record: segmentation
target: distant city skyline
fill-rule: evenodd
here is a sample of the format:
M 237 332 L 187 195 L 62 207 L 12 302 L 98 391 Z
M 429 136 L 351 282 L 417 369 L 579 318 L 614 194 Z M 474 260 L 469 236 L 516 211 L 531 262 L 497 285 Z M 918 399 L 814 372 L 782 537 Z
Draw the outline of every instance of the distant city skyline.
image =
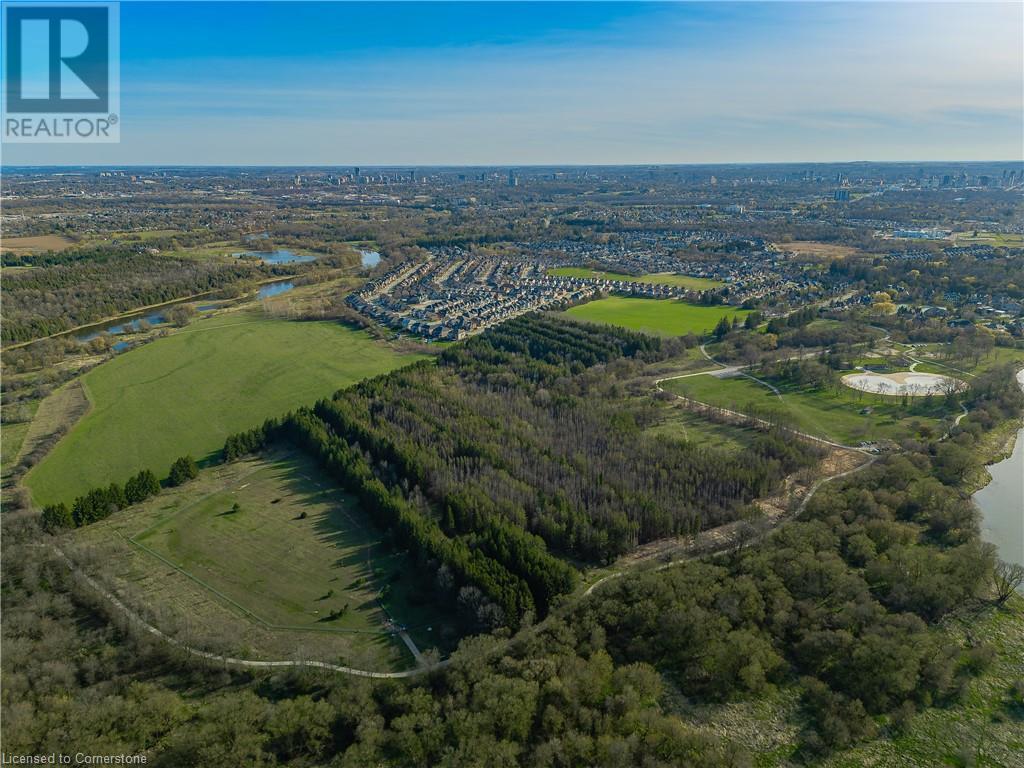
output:
M 1024 8 L 1021 3 L 450 3 L 191 3 L 121 2 L 121 144 L 109 145 L 5 145 L 4 165 L 110 165 L 479 166 L 741 164 L 786 162 L 1019 160 L 1024 154 Z

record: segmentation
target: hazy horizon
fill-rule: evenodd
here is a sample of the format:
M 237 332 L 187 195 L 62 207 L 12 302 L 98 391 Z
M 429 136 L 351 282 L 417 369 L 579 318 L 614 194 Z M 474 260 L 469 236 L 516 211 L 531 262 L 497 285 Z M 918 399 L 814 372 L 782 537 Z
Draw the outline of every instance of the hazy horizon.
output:
M 121 6 L 121 144 L 102 145 L 5 145 L 4 167 L 85 165 L 426 166 L 680 165 L 878 162 L 991 162 L 991 156 L 1024 156 L 1024 7 L 1019 3 L 450 3 L 199 3 L 123 2 Z

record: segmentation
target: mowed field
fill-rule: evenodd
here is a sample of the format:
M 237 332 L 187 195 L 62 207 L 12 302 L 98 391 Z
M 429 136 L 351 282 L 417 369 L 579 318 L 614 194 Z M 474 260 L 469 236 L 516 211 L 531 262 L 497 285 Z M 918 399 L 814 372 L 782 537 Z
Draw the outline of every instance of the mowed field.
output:
M 713 405 L 755 415 L 778 413 L 784 415 L 790 424 L 801 431 L 843 444 L 854 445 L 860 442 L 887 439 L 897 440 L 917 434 L 922 427 L 937 435 L 944 431 L 943 418 L 948 415 L 940 398 L 930 405 L 922 401 L 915 402 L 908 408 L 902 405 L 899 398 L 889 398 L 863 393 L 844 387 L 837 391 L 783 388 L 781 399 L 763 385 L 744 377 L 718 378 L 708 374 L 667 381 L 662 386 L 667 390 Z
M 723 282 L 704 278 L 694 277 L 670 273 L 656 273 L 637 276 L 621 273 L 602 271 L 596 271 L 583 267 L 562 267 L 548 270 L 548 274 L 555 276 L 572 277 L 580 277 L 600 279 L 630 281 L 646 283 L 676 286 L 696 290 L 703 290 L 723 286 Z
M 131 351 L 87 373 L 82 379 L 92 408 L 25 479 L 38 504 L 72 500 L 77 494 L 98 485 L 122 481 L 145 467 L 163 478 L 176 457 L 189 453 L 201 461 L 217 454 L 226 436 L 333 393 L 337 389 L 412 362 L 419 357 L 400 354 L 361 331 L 352 330 L 334 322 L 292 322 L 243 313 L 197 321 L 184 330 Z
M 700 306 L 678 301 L 616 296 L 612 296 L 567 309 L 567 314 L 576 319 L 609 324 L 657 334 L 678 336 L 690 333 L 701 334 L 712 330 L 722 317 L 743 319 L 749 312 L 726 306 Z

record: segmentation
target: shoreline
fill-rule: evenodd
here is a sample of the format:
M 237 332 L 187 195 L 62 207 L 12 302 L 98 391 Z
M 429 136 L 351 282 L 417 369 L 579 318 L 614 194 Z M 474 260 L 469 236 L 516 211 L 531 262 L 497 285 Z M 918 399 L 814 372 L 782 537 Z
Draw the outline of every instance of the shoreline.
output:
M 987 468 L 1010 458 L 1014 451 L 1018 437 L 1024 439 L 1021 433 L 1024 429 L 1024 414 L 1001 424 L 994 429 L 993 433 L 998 435 L 1001 431 L 1006 430 L 1008 434 L 999 437 L 994 451 L 986 455 L 983 459 L 983 464 L 968 479 L 964 484 L 964 490 L 972 497 L 989 484 L 993 478 Z M 1024 367 L 1014 375 L 1018 383 L 1024 391 Z

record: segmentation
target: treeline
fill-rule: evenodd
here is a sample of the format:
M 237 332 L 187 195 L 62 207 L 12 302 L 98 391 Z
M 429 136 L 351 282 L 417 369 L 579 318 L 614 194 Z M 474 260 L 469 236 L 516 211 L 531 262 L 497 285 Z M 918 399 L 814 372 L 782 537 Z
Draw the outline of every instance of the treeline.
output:
M 87 256 L 67 255 L 58 263 L 15 272 L 5 276 L 2 338 L 4 342 L 22 342 L 53 334 L 137 308 L 222 288 L 237 282 L 274 273 L 272 268 L 247 264 L 238 259 L 228 263 L 179 258 L 164 254 L 137 253 L 132 249 L 115 248 L 90 250 Z
M 42 524 L 44 529 L 52 533 L 69 528 L 80 527 L 102 519 L 127 506 L 141 502 L 160 492 L 160 484 L 155 475 L 149 470 L 144 470 L 128 480 L 124 486 L 113 483 L 106 487 L 95 488 L 76 498 L 70 508 L 64 501 L 45 506 L 42 513 Z
M 777 429 L 758 433 L 741 452 L 729 453 L 682 441 L 651 438 L 644 430 L 657 419 L 657 406 L 647 398 L 629 398 L 617 378 L 662 355 L 661 341 L 640 334 L 539 315 L 514 320 L 444 352 L 438 365 L 426 361 L 356 385 L 285 420 L 230 437 L 223 448 L 226 461 L 260 449 L 283 434 L 319 457 L 330 473 L 360 499 L 382 528 L 395 530 L 400 541 L 448 565 L 464 581 L 480 588 L 514 622 L 529 609 L 543 617 L 556 597 L 573 590 L 575 570 L 556 554 L 605 563 L 641 543 L 726 522 L 744 514 L 749 502 L 774 490 L 787 474 L 817 462 L 818 449 Z
M 465 540 L 449 538 L 429 515 L 406 499 L 399 489 L 388 487 L 375 476 L 366 457 L 362 453 L 332 434 L 326 425 L 310 411 L 303 409 L 288 416 L 278 428 L 268 423 L 264 441 L 283 435 L 299 447 L 318 458 L 325 471 L 358 499 L 364 511 L 383 529 L 389 531 L 395 544 L 410 548 L 423 559 L 436 561 L 447 567 L 454 577 L 458 586 L 469 585 L 478 587 L 502 610 L 502 621 L 516 624 L 525 615 L 536 612 L 536 605 L 525 582 L 479 549 L 471 548 Z
M 640 360 L 658 359 L 660 341 L 637 334 L 542 316 L 529 316 L 514 321 L 443 353 L 439 367 L 422 363 L 358 385 L 317 406 L 316 412 L 337 434 L 368 451 L 380 467 L 378 474 L 393 483 L 406 482 L 420 489 L 441 513 L 442 523 L 450 533 L 463 534 L 481 530 L 487 521 L 501 520 L 541 537 L 554 550 L 593 561 L 607 562 L 640 543 L 732 520 L 745 504 L 773 489 L 786 473 L 815 462 L 815 449 L 777 434 L 765 433 L 748 450 L 731 455 L 691 443 L 650 439 L 644 432 L 654 415 L 618 390 L 613 368 L 627 356 Z M 582 376 L 581 371 L 602 366 L 594 377 Z
M 1019 415 L 1024 409 L 1024 393 L 1016 382 L 1013 363 L 992 368 L 969 381 L 970 386 L 964 396 L 968 406 L 968 414 L 951 431 L 948 439 L 931 447 L 938 477 L 949 483 L 963 482 L 976 469 L 977 459 L 975 455 L 977 444 L 998 424 Z
M 67 529 L 81 527 L 100 520 L 124 508 L 144 501 L 160 492 L 161 484 L 151 470 L 145 469 L 129 479 L 123 486 L 113 482 L 108 486 L 94 488 L 77 497 L 70 506 L 65 501 L 44 506 L 40 523 L 47 532 L 56 533 Z M 167 481 L 168 486 L 178 486 L 198 475 L 198 467 L 192 456 L 182 456 L 172 464 Z
M 533 314 L 507 321 L 464 343 L 449 348 L 441 355 L 440 362 L 464 376 L 513 384 L 520 379 L 528 386 L 549 385 L 561 377 L 575 375 L 590 367 L 625 357 L 654 362 L 667 356 L 665 346 L 660 338 L 614 327 L 572 322 L 553 316 Z

